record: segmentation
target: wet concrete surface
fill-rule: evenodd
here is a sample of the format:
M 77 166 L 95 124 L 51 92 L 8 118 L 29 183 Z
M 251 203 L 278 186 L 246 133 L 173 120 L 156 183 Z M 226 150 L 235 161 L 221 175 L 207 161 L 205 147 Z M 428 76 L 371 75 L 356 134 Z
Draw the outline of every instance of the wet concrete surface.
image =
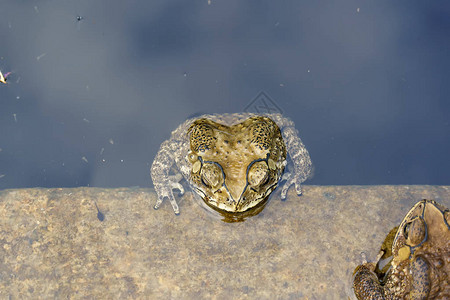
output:
M 351 278 L 354 268 L 364 260 L 374 260 L 385 236 L 393 226 L 397 226 L 413 204 L 422 199 L 434 199 L 446 207 L 450 207 L 450 186 L 304 186 L 304 195 L 298 197 L 291 188 L 287 201 L 280 201 L 278 189 L 262 213 L 241 223 L 226 223 L 210 216 L 194 199 L 193 193 L 186 193 L 180 200 L 180 216 L 174 215 L 170 204 L 165 202 L 159 210 L 152 209 L 156 196 L 153 190 L 140 188 L 103 189 L 99 188 L 50 189 L 27 189 L 5 190 L 0 192 L 0 298 L 20 299 L 57 298 L 135 299 L 139 298 L 180 299 L 206 298 L 223 299 L 347 299 L 351 293 Z

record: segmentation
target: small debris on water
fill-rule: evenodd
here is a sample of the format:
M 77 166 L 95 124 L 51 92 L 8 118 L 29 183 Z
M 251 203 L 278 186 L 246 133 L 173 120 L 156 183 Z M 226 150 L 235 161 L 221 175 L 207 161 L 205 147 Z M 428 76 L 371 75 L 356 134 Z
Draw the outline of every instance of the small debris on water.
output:
M 80 30 L 81 30 L 81 23 L 83 23 L 85 18 L 83 16 L 79 15 L 77 15 L 75 19 L 77 24 L 77 29 Z
M 37 61 L 38 61 L 46 55 L 46 53 L 44 53 L 36 57 Z
M 84 155 L 81 159 L 85 162 L 88 163 L 88 161 L 86 157 Z

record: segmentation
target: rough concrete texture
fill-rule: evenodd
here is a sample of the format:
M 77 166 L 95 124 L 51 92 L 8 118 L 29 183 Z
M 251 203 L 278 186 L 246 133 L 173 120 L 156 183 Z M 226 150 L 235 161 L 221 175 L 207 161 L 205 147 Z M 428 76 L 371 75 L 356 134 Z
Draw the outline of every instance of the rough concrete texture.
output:
M 226 223 L 212 217 L 193 199 L 194 195 L 188 192 L 180 201 L 180 216 L 175 216 L 169 204 L 165 202 L 159 210 L 154 210 L 155 195 L 152 190 L 135 188 L 109 189 L 94 188 L 5 190 L 0 192 L 0 299 L 24 299 L 55 298 L 118 299 L 152 298 L 161 299 L 347 299 L 351 292 L 351 279 L 354 268 L 366 257 L 369 261 L 374 259 L 385 236 L 393 226 L 397 225 L 413 204 L 424 198 L 434 199 L 448 207 L 450 203 L 450 186 L 304 186 L 304 196 L 297 197 L 291 188 L 288 200 L 281 202 L 277 191 L 262 213 L 241 223 Z M 104 216 L 98 215 L 95 202 Z

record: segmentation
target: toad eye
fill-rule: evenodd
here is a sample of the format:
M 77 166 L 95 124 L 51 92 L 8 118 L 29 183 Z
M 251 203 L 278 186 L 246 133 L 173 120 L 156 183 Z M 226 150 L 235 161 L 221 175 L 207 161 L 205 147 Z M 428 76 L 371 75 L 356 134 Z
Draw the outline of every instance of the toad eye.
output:
M 216 189 L 221 186 L 222 186 L 224 182 L 224 178 L 222 170 L 218 164 L 209 162 L 205 162 L 202 167 L 200 173 L 202 180 L 203 184 L 210 188 L 212 188 Z
M 407 244 L 414 247 L 418 245 L 425 239 L 426 235 L 426 225 L 424 221 L 420 218 L 416 218 L 410 222 L 406 224 L 403 230 L 404 236 L 407 241 Z
M 253 164 L 250 168 L 248 172 L 248 176 L 247 178 L 249 185 L 255 188 L 267 183 L 267 182 L 269 178 L 269 171 L 267 163 L 264 161 L 258 161 Z

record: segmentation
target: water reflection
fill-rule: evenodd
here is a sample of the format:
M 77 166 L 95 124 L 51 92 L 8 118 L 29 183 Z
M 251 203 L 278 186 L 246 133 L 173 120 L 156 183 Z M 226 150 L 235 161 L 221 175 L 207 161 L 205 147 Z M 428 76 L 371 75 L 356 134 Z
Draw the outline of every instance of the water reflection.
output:
M 407 5 L 384 2 L 361 5 L 350 3 L 340 6 L 322 2 L 281 4 L 231 1 L 193 3 L 158 1 L 129 3 L 118 1 L 84 1 L 36 2 L 5 1 L 0 12 L 0 68 L 4 75 L 12 70 L 20 82 L 13 78 L 0 85 L 1 173 L 0 188 L 44 186 L 149 186 L 147 169 L 160 144 L 169 134 L 160 128 L 174 128 L 188 116 L 198 113 L 242 112 L 263 89 L 297 125 L 318 162 L 313 184 L 445 184 L 448 180 L 450 141 L 442 137 L 448 136 L 449 88 L 442 80 L 449 77 L 448 38 L 447 5 Z M 108 148 L 107 141 L 111 138 L 118 142 Z

